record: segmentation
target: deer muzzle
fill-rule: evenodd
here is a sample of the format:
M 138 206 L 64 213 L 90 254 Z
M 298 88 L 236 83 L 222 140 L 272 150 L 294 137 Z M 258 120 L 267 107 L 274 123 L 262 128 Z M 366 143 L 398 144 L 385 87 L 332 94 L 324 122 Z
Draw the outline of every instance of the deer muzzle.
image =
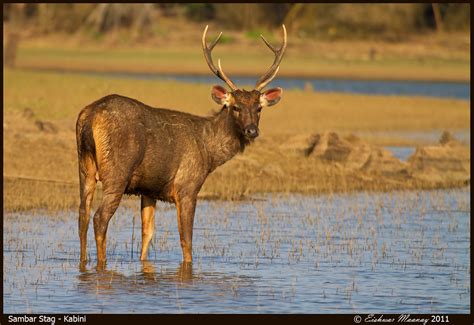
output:
M 254 124 L 252 124 L 248 126 L 244 129 L 244 134 L 247 138 L 251 139 L 255 139 L 259 134 L 259 132 L 258 127 Z

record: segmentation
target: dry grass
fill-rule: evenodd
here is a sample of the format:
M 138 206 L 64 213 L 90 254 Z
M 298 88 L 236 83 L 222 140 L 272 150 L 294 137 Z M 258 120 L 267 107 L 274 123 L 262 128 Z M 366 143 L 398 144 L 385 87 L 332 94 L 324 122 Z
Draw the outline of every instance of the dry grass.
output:
M 269 135 L 291 134 L 319 130 L 366 131 L 389 130 L 409 130 L 418 131 L 445 128 L 458 129 L 468 129 L 470 116 L 469 103 L 463 100 L 399 96 L 372 96 L 331 93 L 309 92 L 285 89 L 282 101 L 276 106 L 265 110 L 262 120 L 262 131 Z M 60 121 L 65 128 L 74 128 L 75 118 L 83 107 L 103 96 L 113 93 L 129 96 L 155 107 L 168 107 L 200 115 L 206 115 L 218 109 L 210 95 L 210 88 L 205 85 L 188 84 L 170 81 L 153 81 L 122 79 L 100 78 L 62 73 L 54 73 L 4 70 L 4 111 L 21 111 L 25 108 L 31 108 L 39 118 Z
M 360 190 L 386 190 L 461 185 L 456 183 L 446 183 L 442 184 L 401 179 L 394 177 L 349 172 L 336 164 L 326 164 L 314 159 L 307 159 L 289 149 L 293 140 L 308 134 L 330 130 L 346 133 L 392 130 L 397 131 L 427 131 L 435 129 L 465 130 L 470 128 L 470 115 L 469 102 L 465 101 L 416 97 L 396 97 L 332 94 L 285 90 L 281 103 L 263 113 L 261 124 L 262 135 L 243 155 L 239 155 L 210 175 L 201 193 L 208 197 L 235 199 L 262 192 L 293 192 L 312 193 Z M 63 209 L 70 207 L 77 208 L 79 197 L 76 149 L 74 128 L 77 115 L 84 106 L 106 94 L 117 93 L 135 98 L 152 106 L 174 108 L 204 116 L 217 108 L 210 98 L 208 86 L 184 84 L 175 82 L 118 80 L 75 75 L 5 70 L 4 78 L 4 177 L 4 209 L 17 210 L 35 208 Z M 38 130 L 36 120 L 50 121 L 57 127 L 56 133 Z M 34 113 L 35 117 L 25 117 L 23 111 L 27 107 Z M 378 139 L 370 139 L 376 144 Z

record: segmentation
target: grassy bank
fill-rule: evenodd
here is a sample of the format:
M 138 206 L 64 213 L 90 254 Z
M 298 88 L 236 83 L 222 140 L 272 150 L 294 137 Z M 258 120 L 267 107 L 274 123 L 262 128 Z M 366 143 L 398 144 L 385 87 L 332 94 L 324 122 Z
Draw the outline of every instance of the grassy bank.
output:
M 216 198 L 234 199 L 264 192 L 282 192 L 316 193 L 340 191 L 434 188 L 441 184 L 347 171 L 336 164 L 327 164 L 314 159 L 307 159 L 289 148 L 293 140 L 330 129 L 345 134 L 363 132 L 399 131 L 462 130 L 470 129 L 470 113 L 469 102 L 457 100 L 394 96 L 370 96 L 284 90 L 282 102 L 262 113 L 261 126 L 262 134 L 256 142 L 245 151 L 210 175 L 202 190 L 204 196 Z M 77 115 L 84 106 L 106 94 L 117 93 L 135 98 L 152 106 L 173 108 L 200 115 L 207 115 L 218 108 L 210 98 L 209 86 L 160 81 L 134 81 L 65 74 L 4 70 L 4 210 L 18 210 L 36 208 L 49 208 L 54 209 L 77 208 L 79 197 L 76 150 L 74 129 Z M 365 139 L 373 144 L 402 144 L 393 139 L 373 137 Z M 457 186 L 461 184 L 455 182 L 442 184 L 444 186 Z
M 290 34 L 288 47 L 278 76 L 319 77 L 356 79 L 411 80 L 470 81 L 470 44 L 469 35 L 461 34 L 433 35 L 420 36 L 403 42 L 303 40 Z M 121 40 L 119 35 L 110 40 L 86 41 L 78 37 L 56 35 L 42 38 L 26 39 L 21 42 L 17 57 L 17 66 L 25 68 L 42 68 L 84 71 L 111 71 L 186 74 L 210 74 L 209 70 L 203 58 L 200 41 L 202 30 L 191 30 L 178 36 L 167 36 L 131 45 L 128 39 Z M 228 35 L 225 42 L 216 47 L 213 54 L 216 60 L 221 57 L 224 70 L 230 75 L 261 75 L 274 60 L 271 53 L 258 38 L 258 34 L 249 40 L 240 33 L 224 33 Z M 279 33 L 266 35 L 272 43 L 279 44 L 281 36 Z M 207 41 L 216 36 L 211 31 Z

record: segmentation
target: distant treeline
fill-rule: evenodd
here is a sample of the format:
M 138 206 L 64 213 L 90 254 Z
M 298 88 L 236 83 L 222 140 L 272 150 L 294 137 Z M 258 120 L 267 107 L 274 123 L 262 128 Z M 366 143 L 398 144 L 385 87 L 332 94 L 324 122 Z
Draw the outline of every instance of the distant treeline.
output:
M 111 3 L 81 4 L 74 3 L 64 4 L 28 3 L 26 4 L 4 4 L 4 21 L 19 20 L 23 24 L 34 26 L 34 33 L 75 32 L 86 31 L 99 36 L 118 29 L 128 29 L 132 32 L 151 33 L 163 17 L 185 18 L 195 22 L 215 22 L 229 29 L 255 31 L 274 28 L 284 23 L 292 32 L 301 37 L 336 38 L 400 38 L 429 31 L 466 31 L 470 29 L 470 3 L 432 3 L 331 4 L 284 3 L 280 4 L 264 3 L 257 4 L 169 3 L 141 4 L 115 4 Z

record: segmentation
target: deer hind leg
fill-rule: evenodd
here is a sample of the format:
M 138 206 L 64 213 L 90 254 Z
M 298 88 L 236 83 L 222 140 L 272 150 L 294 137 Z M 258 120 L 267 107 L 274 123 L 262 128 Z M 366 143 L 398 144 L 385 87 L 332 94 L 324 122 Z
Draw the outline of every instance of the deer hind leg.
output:
M 177 218 L 178 228 L 180 236 L 180 242 L 182 250 L 183 258 L 183 262 L 192 262 L 192 247 L 193 225 L 196 203 L 197 195 L 181 196 L 178 194 L 174 197 L 177 209 Z
M 81 262 L 85 262 L 87 259 L 87 235 L 90 218 L 90 212 L 97 181 L 96 176 L 97 169 L 94 160 L 89 155 L 79 161 L 80 195 L 79 220 L 78 221 L 80 244 L 80 258 Z
M 99 266 L 105 265 L 106 257 L 106 237 L 108 225 L 109 222 L 119 205 L 124 192 L 124 186 L 117 189 L 117 188 L 112 192 L 107 189 L 104 183 L 104 193 L 102 201 L 99 207 L 94 216 L 94 227 L 95 237 L 97 249 L 97 258 Z
M 146 260 L 147 252 L 149 244 L 153 236 L 154 232 L 154 217 L 156 202 L 156 200 L 147 196 L 143 195 L 141 198 L 141 209 L 142 231 L 142 244 L 141 255 L 140 260 Z

